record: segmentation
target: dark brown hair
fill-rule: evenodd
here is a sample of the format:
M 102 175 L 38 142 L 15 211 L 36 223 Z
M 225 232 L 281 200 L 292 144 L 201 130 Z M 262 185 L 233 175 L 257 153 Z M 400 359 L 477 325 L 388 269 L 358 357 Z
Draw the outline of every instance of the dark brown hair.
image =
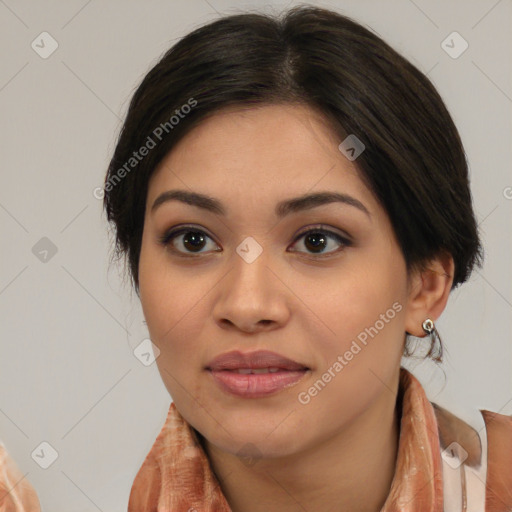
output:
M 148 181 L 158 164 L 182 137 L 207 117 L 226 107 L 271 104 L 303 104 L 320 112 L 341 140 L 353 133 L 366 147 L 356 162 L 361 177 L 388 214 L 409 270 L 422 267 L 443 250 L 453 255 L 455 267 L 452 289 L 467 280 L 475 264 L 481 267 L 483 255 L 472 205 L 466 158 L 459 134 L 442 99 L 427 77 L 374 33 L 346 16 L 329 10 L 305 5 L 295 7 L 279 16 L 249 13 L 223 17 L 194 30 L 171 47 L 147 74 L 133 96 L 105 180 L 104 206 L 109 220 L 115 227 L 115 255 L 127 257 L 132 282 L 138 294 L 138 272 Z M 133 152 L 144 146 L 151 148 L 144 157 L 134 161 Z

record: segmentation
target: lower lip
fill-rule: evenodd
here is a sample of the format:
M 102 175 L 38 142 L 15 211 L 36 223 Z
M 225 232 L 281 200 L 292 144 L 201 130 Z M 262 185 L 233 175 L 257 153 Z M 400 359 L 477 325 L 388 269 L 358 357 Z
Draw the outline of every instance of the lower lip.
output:
M 294 385 L 300 381 L 306 374 L 308 370 L 296 371 L 288 371 L 284 370 L 272 373 L 256 374 L 242 374 L 232 371 L 223 370 L 219 371 L 208 370 L 213 377 L 216 383 L 224 390 L 235 395 L 247 398 L 255 398 L 268 396 Z

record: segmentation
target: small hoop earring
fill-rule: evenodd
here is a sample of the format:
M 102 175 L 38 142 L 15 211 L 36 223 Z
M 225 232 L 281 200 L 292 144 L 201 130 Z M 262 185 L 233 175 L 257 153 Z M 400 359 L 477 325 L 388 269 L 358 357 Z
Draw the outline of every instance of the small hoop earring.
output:
M 426 356 L 427 357 L 431 357 L 435 361 L 439 363 L 442 362 L 443 348 L 439 335 L 433 321 L 429 317 L 423 321 L 422 326 L 426 334 L 430 339 L 430 349 Z M 409 356 L 412 355 L 407 345 L 406 344 L 404 355 Z M 407 336 L 411 334 L 406 331 Z M 436 343 L 438 344 L 438 348 L 436 350 Z
M 434 322 L 429 318 L 428 318 L 423 322 L 422 326 L 425 332 L 425 333 L 430 335 L 434 330 L 435 326 L 434 327 Z

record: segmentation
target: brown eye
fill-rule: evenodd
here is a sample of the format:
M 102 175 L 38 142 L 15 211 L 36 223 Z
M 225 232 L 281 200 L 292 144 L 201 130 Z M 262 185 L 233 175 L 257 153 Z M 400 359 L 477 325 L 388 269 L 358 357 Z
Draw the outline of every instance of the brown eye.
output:
M 174 253 L 180 256 L 199 256 L 212 252 L 218 252 L 222 250 L 214 248 L 219 246 L 214 242 L 212 238 L 202 230 L 189 226 L 183 226 L 178 229 L 171 230 L 159 239 L 159 242 Z M 297 245 L 299 240 L 304 239 L 303 244 L 305 251 L 299 250 L 294 250 L 291 252 L 302 252 L 313 256 L 317 255 L 321 257 L 327 256 L 339 252 L 345 248 L 353 244 L 348 238 L 330 230 L 320 226 L 315 228 L 311 228 L 299 235 L 295 240 L 293 246 Z M 212 247 L 208 250 L 209 240 Z
M 183 227 L 183 228 L 171 231 L 167 233 L 159 240 L 161 244 L 173 251 L 173 252 L 185 255 L 201 254 L 207 251 L 202 251 L 208 244 L 208 240 L 213 240 L 207 234 L 200 230 L 189 227 Z
M 310 254 L 317 254 L 321 255 L 326 254 L 331 254 L 339 251 L 346 247 L 351 245 L 350 240 L 332 231 L 318 227 L 320 228 L 309 229 L 308 231 L 304 232 L 297 237 L 294 245 L 296 245 L 298 240 L 304 239 L 303 245 Z M 329 247 L 336 246 L 336 243 L 342 247 L 337 250 L 328 250 Z M 300 251 L 291 251 L 294 252 L 302 252 Z

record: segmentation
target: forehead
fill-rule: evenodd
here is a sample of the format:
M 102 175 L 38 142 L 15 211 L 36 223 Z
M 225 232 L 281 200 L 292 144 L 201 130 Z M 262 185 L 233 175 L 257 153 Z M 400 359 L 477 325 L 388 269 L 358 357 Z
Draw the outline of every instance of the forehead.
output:
M 148 193 L 149 204 L 161 191 L 173 188 L 186 188 L 221 198 L 229 197 L 230 201 L 239 202 L 241 206 L 255 203 L 265 198 L 284 198 L 326 189 L 358 196 L 371 209 L 375 209 L 375 202 L 370 192 L 360 178 L 355 162 L 349 161 L 338 149 L 341 139 L 319 113 L 308 107 L 300 105 L 266 105 L 257 107 L 229 108 L 210 116 L 187 134 L 159 164 L 150 181 Z

